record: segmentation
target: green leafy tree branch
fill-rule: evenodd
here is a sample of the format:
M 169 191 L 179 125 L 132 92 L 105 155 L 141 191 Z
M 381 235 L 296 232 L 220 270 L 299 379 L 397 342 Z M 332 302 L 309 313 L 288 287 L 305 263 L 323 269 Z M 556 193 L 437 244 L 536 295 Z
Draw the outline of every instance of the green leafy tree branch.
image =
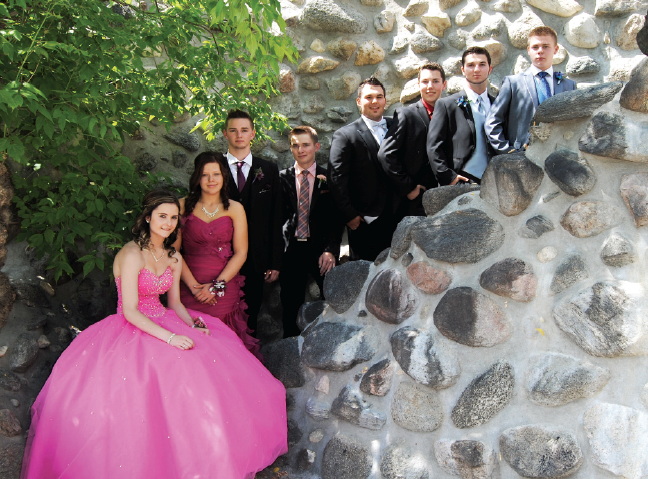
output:
M 253 114 L 261 140 L 266 130 L 286 128 L 286 119 L 273 111 L 265 99 L 279 93 L 276 88 L 280 61 L 295 61 L 297 53 L 285 33 L 278 0 L 179 0 L 132 3 L 122 1 L 78 0 L 0 0 L 0 150 L 4 161 L 10 157 L 19 167 L 13 179 L 16 189 L 15 201 L 21 222 L 20 240 L 26 239 L 39 255 L 47 255 L 56 280 L 64 273 L 72 275 L 76 255 L 86 274 L 96 268 L 103 269 L 111 264 L 113 252 L 129 239 L 131 225 L 144 192 L 160 179 L 152 175 L 141 178 L 128 159 L 119 153 L 124 137 L 137 131 L 154 118 L 169 127 L 176 116 L 186 112 L 203 117 L 199 124 L 211 141 L 222 126 L 227 110 L 241 107 Z

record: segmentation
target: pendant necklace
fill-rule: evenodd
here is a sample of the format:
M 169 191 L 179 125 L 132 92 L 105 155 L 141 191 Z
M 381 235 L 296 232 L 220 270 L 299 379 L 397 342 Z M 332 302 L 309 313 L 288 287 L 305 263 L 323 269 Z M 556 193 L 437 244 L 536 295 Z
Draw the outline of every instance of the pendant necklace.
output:
M 164 251 L 162 254 L 160 257 L 161 258 L 157 258 L 154 253 L 153 250 L 149 249 L 149 250 L 154 258 L 156 262 L 156 263 L 160 261 L 164 256 Z
M 208 212 L 204 204 L 203 205 L 202 210 L 209 219 L 212 219 L 218 213 L 220 209 L 220 205 L 219 204 L 214 212 Z

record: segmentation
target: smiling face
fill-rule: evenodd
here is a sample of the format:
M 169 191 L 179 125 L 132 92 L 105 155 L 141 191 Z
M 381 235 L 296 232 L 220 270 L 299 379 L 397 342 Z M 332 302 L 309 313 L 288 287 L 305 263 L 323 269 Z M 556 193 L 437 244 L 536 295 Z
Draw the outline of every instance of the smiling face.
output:
M 300 134 L 292 134 L 290 137 L 290 147 L 294 158 L 298 165 L 303 169 L 308 169 L 315 161 L 315 154 L 320 148 L 320 143 L 315 143 L 309 133 L 302 133 Z
M 485 82 L 487 81 L 488 77 L 492 70 L 492 66 L 489 65 L 487 56 L 483 54 L 470 53 L 464 57 L 464 63 L 462 66 L 462 72 L 472 90 L 474 86 L 482 86 L 485 88 Z M 482 87 L 481 90 L 479 93 L 483 92 Z
M 255 131 L 250 121 L 246 118 L 235 118 L 229 120 L 223 133 L 224 137 L 227 139 L 229 151 L 233 154 L 236 152 L 245 152 L 250 149 L 250 145 L 255 136 Z
M 357 104 L 360 108 L 360 113 L 366 117 L 374 121 L 381 121 L 386 105 L 386 99 L 384 91 L 382 87 L 378 85 L 364 84 L 357 100 Z
M 149 222 L 151 237 L 158 236 L 166 239 L 177 228 L 179 219 L 179 210 L 176 204 L 172 203 L 163 203 L 154 209 L 149 217 L 146 218 Z
M 422 99 L 430 106 L 434 106 L 436 102 L 440 97 L 447 84 L 443 79 L 440 71 L 427 69 L 422 69 L 420 72 L 418 84 Z
M 554 38 L 549 35 L 543 35 L 539 36 L 533 36 L 529 37 L 527 50 L 532 63 L 536 67 L 543 71 L 549 69 L 552 65 L 554 55 L 557 53 L 559 48 Z
M 223 184 L 223 177 L 219 163 L 211 162 L 204 165 L 200 181 L 201 192 L 208 194 L 215 194 L 221 191 Z

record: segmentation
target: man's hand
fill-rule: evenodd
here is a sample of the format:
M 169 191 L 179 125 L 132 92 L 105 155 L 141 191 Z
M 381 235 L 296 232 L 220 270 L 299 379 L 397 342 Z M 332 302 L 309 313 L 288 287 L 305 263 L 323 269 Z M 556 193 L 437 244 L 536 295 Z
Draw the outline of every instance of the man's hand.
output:
M 265 272 L 265 276 L 264 278 L 266 283 L 270 283 L 275 281 L 278 279 L 279 275 L 279 271 L 277 270 L 268 270 Z
M 459 175 L 457 175 L 454 180 L 449 184 L 451 185 L 455 185 L 460 181 L 467 182 L 471 181 L 469 179 L 463 176 Z
M 422 185 L 417 185 L 414 190 L 412 190 L 408 195 L 407 193 L 407 198 L 410 200 L 415 200 L 422 192 L 426 191 L 426 187 Z
M 352 230 L 356 230 L 360 225 L 361 221 L 364 221 L 361 216 L 358 216 L 356 217 L 348 222 L 347 221 L 347 226 Z
M 324 252 L 319 259 L 318 265 L 320 268 L 320 274 L 323 275 L 327 274 L 331 270 L 332 270 L 336 263 L 335 258 L 330 252 Z

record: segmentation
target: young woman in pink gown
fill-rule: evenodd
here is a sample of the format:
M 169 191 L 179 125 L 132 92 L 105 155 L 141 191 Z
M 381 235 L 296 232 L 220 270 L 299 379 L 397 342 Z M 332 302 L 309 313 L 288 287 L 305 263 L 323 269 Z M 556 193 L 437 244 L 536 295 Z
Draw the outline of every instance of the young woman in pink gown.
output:
M 248 246 L 247 224 L 245 210 L 241 204 L 228 198 L 226 186 L 231 173 L 224 154 L 206 152 L 196 156 L 194 171 L 190 179 L 189 196 L 180 200 L 183 223 L 182 232 L 174 246 L 181 251 L 185 261 L 182 272 L 181 301 L 187 307 L 218 318 L 235 332 L 251 352 L 261 359 L 259 341 L 252 337 L 247 322 L 246 305 L 243 298 L 244 277 L 238 273 L 246 259 Z M 216 292 L 215 282 L 224 282 L 225 288 Z
M 288 450 L 284 388 L 245 347 L 237 335 L 217 319 L 201 315 L 210 328 L 194 318 L 199 314 L 185 308 L 180 301 L 179 284 L 183 260 L 172 246 L 178 229 L 180 203 L 169 192 L 153 191 L 145 197 L 143 211 L 133 229 L 135 240 L 127 244 L 116 256 L 113 269 L 119 294 L 117 312 L 83 331 L 62 354 L 32 408 L 32 420 L 21 475 L 22 479 L 179 479 L 250 478 Z M 162 306 L 158 296 L 168 291 L 168 310 Z

